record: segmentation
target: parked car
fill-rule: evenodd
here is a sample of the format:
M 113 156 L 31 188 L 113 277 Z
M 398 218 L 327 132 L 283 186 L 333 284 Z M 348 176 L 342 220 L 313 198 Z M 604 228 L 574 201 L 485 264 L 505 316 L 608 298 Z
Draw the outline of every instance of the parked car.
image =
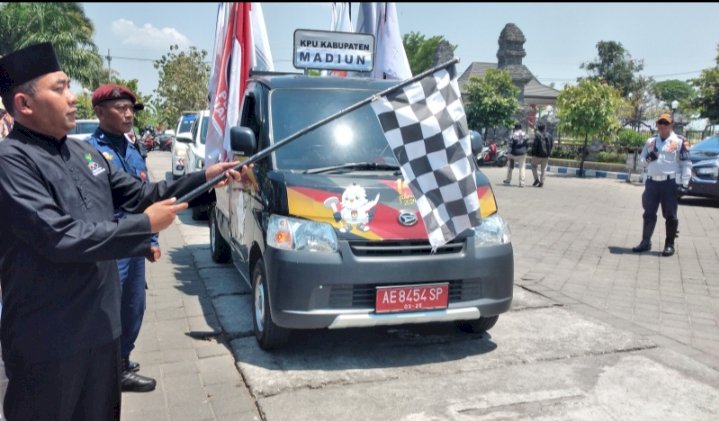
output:
M 692 175 L 688 190 L 684 195 L 695 196 L 700 196 L 714 198 L 719 198 L 719 135 L 715 135 L 704 140 L 692 146 L 690 152 L 690 158 L 692 162 Z
M 187 155 L 187 144 L 177 139 L 190 139 L 192 126 L 197 117 L 197 111 L 185 111 L 178 120 L 177 128 L 175 132 L 176 136 L 175 136 L 171 146 L 172 160 L 172 178 L 177 178 L 185 173 L 185 162 Z
M 99 119 L 80 119 L 76 121 L 76 126 L 67 133 L 68 137 L 78 140 L 83 140 L 93 134 L 95 130 L 99 127 Z
M 205 166 L 205 145 L 209 122 L 210 118 L 210 114 L 209 110 L 204 110 L 199 113 L 197 118 L 194 123 L 190 132 L 190 138 L 178 140 L 187 145 L 187 154 L 185 162 L 185 172 L 188 173 L 204 170 Z M 193 220 L 206 219 L 208 208 L 205 204 L 201 206 L 196 206 L 192 208 L 192 216 Z

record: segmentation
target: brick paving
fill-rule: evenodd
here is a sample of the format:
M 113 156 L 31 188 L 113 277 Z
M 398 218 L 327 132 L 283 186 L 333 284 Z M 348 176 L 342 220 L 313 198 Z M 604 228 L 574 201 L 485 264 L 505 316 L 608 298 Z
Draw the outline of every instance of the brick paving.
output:
M 531 188 L 531 173 L 527 174 L 529 186 L 522 189 L 501 184 L 507 169 L 489 168 L 483 170 L 493 184 L 500 212 L 510 223 L 515 254 L 515 278 L 517 285 L 542 294 L 575 311 L 597 317 L 619 328 L 647 336 L 659 346 L 671 348 L 719 370 L 719 202 L 693 198 L 680 205 L 677 253 L 671 257 L 660 256 L 665 231 L 661 214 L 653 240 L 653 249 L 650 253 L 634 254 L 630 249 L 639 242 L 641 234 L 641 195 L 643 186 L 614 179 L 579 178 L 549 174 L 543 188 Z M 133 359 L 141 361 L 143 373 L 158 378 L 158 390 L 150 393 L 123 394 L 123 420 L 261 420 L 254 399 L 247 389 L 227 344 L 232 338 L 249 336 L 249 292 L 235 282 L 222 281 L 234 270 L 231 266 L 217 267 L 208 262 L 207 230 L 201 222 L 191 221 L 187 210 L 172 227 L 160 235 L 164 255 L 160 262 L 148 265 L 148 310 Z M 156 177 L 164 176 L 169 154 L 152 152 L 148 161 Z M 236 330 L 221 333 L 219 317 L 235 319 L 221 323 Z M 235 312 L 228 312 L 225 302 L 229 300 Z
M 555 175 L 548 176 L 542 189 L 531 187 L 531 175 L 527 181 L 529 187 L 506 186 L 501 183 L 507 170 L 490 168 L 483 170 L 492 182 L 501 214 L 509 221 L 515 253 L 515 279 L 518 285 L 546 293 L 553 293 L 560 302 L 582 304 L 624 321 L 633 323 L 703 353 L 715 368 L 719 365 L 719 247 L 719 201 L 700 198 L 687 198 L 679 206 L 679 234 L 675 256 L 661 257 L 665 233 L 664 222 L 660 210 L 650 252 L 635 255 L 630 249 L 641 240 L 642 220 L 641 196 L 644 185 L 614 179 L 580 178 Z

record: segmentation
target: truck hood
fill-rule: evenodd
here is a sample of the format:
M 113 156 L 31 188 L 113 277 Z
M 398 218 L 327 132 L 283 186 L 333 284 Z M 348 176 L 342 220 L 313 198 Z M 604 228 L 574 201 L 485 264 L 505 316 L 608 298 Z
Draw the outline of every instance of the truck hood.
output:
M 335 228 L 339 237 L 347 239 L 387 240 L 427 239 L 427 234 L 416 204 L 415 198 L 408 185 L 401 176 L 397 177 L 372 175 L 366 176 L 357 176 L 364 173 L 354 173 L 350 175 L 310 175 L 287 173 L 284 178 L 287 196 L 289 215 L 330 224 Z M 497 212 L 496 202 L 488 180 L 479 172 L 477 193 L 480 199 L 480 211 L 483 218 Z

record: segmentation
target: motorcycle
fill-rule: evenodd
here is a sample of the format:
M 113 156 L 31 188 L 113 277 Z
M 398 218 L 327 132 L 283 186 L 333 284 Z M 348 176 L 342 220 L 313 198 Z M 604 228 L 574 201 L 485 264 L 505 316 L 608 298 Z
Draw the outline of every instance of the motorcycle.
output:
M 508 161 L 507 153 L 506 148 L 498 148 L 497 143 L 492 143 L 492 144 L 484 146 L 481 151 L 477 156 L 477 162 L 478 166 L 493 166 L 502 167 L 506 165 Z

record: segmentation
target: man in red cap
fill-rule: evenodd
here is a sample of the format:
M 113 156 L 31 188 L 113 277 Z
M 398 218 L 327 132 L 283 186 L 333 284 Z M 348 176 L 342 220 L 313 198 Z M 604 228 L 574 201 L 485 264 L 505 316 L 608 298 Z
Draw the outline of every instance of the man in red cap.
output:
M 241 178 L 233 163 L 215 164 L 205 171 L 188 174 L 174 183 L 147 183 L 115 168 L 94 148 L 85 142 L 68 139 L 66 135 L 75 125 L 76 99 L 70 90 L 70 79 L 61 69 L 52 44 L 43 42 L 0 57 L 0 98 L 14 118 L 14 126 L 7 139 L 0 144 L 0 276 L 3 304 L 0 330 L 3 358 L 8 381 L 3 411 L 9 420 L 119 420 L 121 403 L 120 382 L 120 284 L 115 259 L 132 256 L 151 256 L 151 237 L 172 224 L 178 211 L 188 208 L 187 203 L 177 204 L 175 197 L 190 192 L 224 173 L 228 175 L 218 186 Z M 130 212 L 125 218 L 115 219 L 113 204 Z M 212 200 L 208 195 L 199 199 Z
M 660 203 L 665 220 L 666 236 L 664 248 L 662 252 L 662 256 L 672 256 L 675 251 L 675 241 L 678 231 L 678 188 L 687 189 L 691 176 L 691 162 L 689 158 L 689 142 L 679 138 L 673 131 L 673 123 L 671 115 L 664 113 L 656 120 L 658 135 L 648 139 L 640 155 L 640 163 L 647 167 L 647 177 L 642 197 L 643 215 L 643 230 L 641 243 L 633 248 L 633 252 L 644 252 L 651 249 L 651 239 L 657 220 L 657 213 Z
M 127 134 L 132 132 L 135 112 L 144 108 L 130 89 L 119 84 L 106 84 L 97 88 L 92 95 L 92 102 L 95 113 L 99 120 L 99 126 L 91 136 L 85 140 L 91 144 L 113 165 L 120 171 L 126 172 L 144 182 L 149 180 L 145 161 L 137 143 L 129 140 Z M 154 390 L 157 382 L 152 378 L 138 374 L 140 364 L 130 361 L 130 355 L 140 331 L 146 305 L 145 256 L 118 258 L 117 263 L 121 287 L 121 322 L 122 326 L 121 345 L 122 370 L 121 379 L 121 391 L 145 392 Z M 151 263 L 159 260 L 161 253 L 157 235 L 153 235 L 151 242 L 151 254 L 147 258 Z M 126 217 L 128 213 L 116 207 L 114 216 L 118 219 Z

